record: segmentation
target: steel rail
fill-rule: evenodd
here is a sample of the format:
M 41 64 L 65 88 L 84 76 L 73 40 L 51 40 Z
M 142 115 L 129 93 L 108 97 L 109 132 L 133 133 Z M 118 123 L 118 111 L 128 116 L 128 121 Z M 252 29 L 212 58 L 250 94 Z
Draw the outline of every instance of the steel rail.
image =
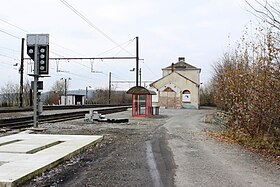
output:
M 117 104 L 119 105 L 113 104 L 95 104 L 91 105 L 44 105 L 43 107 L 43 111 L 50 110 L 59 110 L 74 109 L 78 109 L 95 108 L 108 107 L 125 106 L 131 106 L 131 104 Z M 4 108 L 0 108 L 0 113 L 9 113 L 22 112 L 26 112 L 33 111 L 33 108 L 31 107 L 18 108 L 16 107 L 2 107 Z
M 89 111 L 79 111 L 63 113 L 56 114 L 42 115 L 41 115 L 39 119 L 39 123 L 52 123 L 77 119 L 80 119 L 84 117 Z M 24 128 L 33 126 L 32 121 L 33 123 L 33 116 L 27 116 L 29 117 L 24 117 L 5 119 L 0 119 L 0 128 L 15 129 Z M 130 107 L 126 106 L 121 106 L 119 107 L 111 107 L 95 109 L 93 110 L 97 111 L 102 114 L 106 114 L 124 111 L 128 109 Z

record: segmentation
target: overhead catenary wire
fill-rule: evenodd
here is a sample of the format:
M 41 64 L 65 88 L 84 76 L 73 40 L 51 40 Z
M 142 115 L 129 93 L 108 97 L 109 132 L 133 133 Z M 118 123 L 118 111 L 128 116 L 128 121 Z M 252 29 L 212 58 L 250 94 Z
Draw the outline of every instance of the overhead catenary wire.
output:
M 117 48 L 121 48 L 121 49 L 126 51 L 129 53 L 125 48 L 127 46 L 131 44 L 135 39 L 136 38 L 128 40 L 128 41 L 121 44 L 115 43 L 117 46 L 105 51 L 104 53 L 106 53 L 113 50 Z M 2 21 L 22 31 L 27 33 L 28 31 L 9 22 L 1 19 L 1 21 Z M 60 45 L 52 42 L 53 45 L 57 46 L 72 52 L 72 53 L 79 54 L 81 54 L 75 51 Z M 0 32 L 2 32 L 7 35 L 8 35 L 17 39 L 21 39 L 21 38 L 9 32 L 3 31 L 5 30 L 0 30 Z M 50 52 L 55 55 L 57 56 L 64 57 L 64 55 L 61 55 L 60 52 L 59 52 L 52 50 Z M 3 56 L 11 59 L 20 61 L 21 60 L 5 55 L 1 55 Z M 86 68 L 91 68 L 81 63 L 77 62 L 74 62 Z M 107 80 L 107 76 L 106 74 L 102 72 L 101 75 L 103 75 Z M 114 74 L 114 77 L 120 79 L 121 79 L 120 76 L 116 76 L 116 74 Z M 104 61 L 105 65 L 108 65 L 105 63 Z M 100 55 L 103 53 L 98 54 Z M 124 47 L 122 46 L 125 45 Z M 131 52 L 130 54 L 132 55 Z M 105 57 L 104 60 L 106 59 Z M 121 72 L 120 75 L 122 74 Z M 63 72 L 62 70 L 61 72 Z M 77 74 L 76 76 L 78 76 Z M 79 76 L 81 76 L 80 74 Z M 122 80 L 124 80 L 123 78 Z
M 123 73 L 119 72 L 118 70 L 114 69 L 112 73 L 112 77 L 114 77 L 113 74 L 116 75 L 118 75 L 115 73 L 117 73 L 121 76 L 118 76 L 118 79 L 123 80 L 127 80 L 127 78 L 119 78 L 122 77 Z M 133 42 L 136 38 L 132 38 L 134 39 L 129 39 L 129 40 L 120 44 L 121 46 L 125 46 L 123 47 L 125 48 Z M 116 46 L 114 47 L 109 49 L 105 51 L 98 54 L 97 56 L 99 56 L 103 54 L 107 53 L 111 51 L 113 51 L 113 50 L 118 48 L 118 46 Z M 101 60 L 102 61 L 102 65 L 105 65 L 110 68 L 112 67 L 106 63 L 108 62 Z M 108 70 L 109 73 L 112 70 Z M 103 72 L 103 74 L 107 76 L 107 74 L 104 74 Z M 120 52 L 119 50 L 118 54 Z
M 98 56 L 102 55 L 115 49 L 119 47 L 117 46 L 112 48 L 111 48 L 105 51 L 98 54 L 96 55 Z M 127 45 L 128 42 L 129 44 L 133 42 L 135 39 L 136 38 L 134 38 L 129 40 L 125 42 L 124 41 L 121 45 L 120 43 L 121 46 L 126 45 Z
M 124 44 L 124 48 L 128 47 L 132 42 L 134 40 L 131 41 L 130 39 L 130 43 L 129 41 L 125 46 Z M 121 48 L 115 55 L 118 55 L 122 50 Z M 135 38 L 134 37 L 134 39 L 135 39 Z
M 19 61 L 21 60 L 7 55 L 1 54 L 0 55 L 1 56 L 12 59 L 18 61 Z
M 78 16 L 83 20 L 90 26 L 100 33 L 101 34 L 106 38 L 117 46 L 124 50 L 125 51 L 129 54 L 133 56 L 134 55 L 125 49 L 119 44 L 108 35 L 102 30 L 94 24 L 81 13 L 71 5 L 65 0 L 60 0 L 60 1 L 76 14 Z
M 102 82 L 103 80 L 97 77 L 90 77 L 78 74 L 71 72 L 59 72 L 58 74 L 54 74 L 53 76 L 61 78 L 62 77 L 66 74 L 72 78 L 72 76 L 75 76 L 75 80 L 77 79 L 83 81 L 88 81 L 86 82 L 90 81 L 93 81 L 97 79 L 100 79 Z M 72 80 L 74 80 L 73 78 Z
M 26 33 L 29 32 L 27 30 L 23 29 L 22 28 L 15 25 L 11 23 L 0 18 L 0 22 L 1 21 L 5 23 L 18 29 Z
M 61 57 L 64 57 L 64 55 L 61 55 L 53 50 L 50 50 L 51 53 Z
M 15 66 L 9 63 L 0 61 L 1 64 L 4 64 L 9 66 L 10 67 Z
M 26 33 L 29 33 L 29 31 L 27 31 L 27 30 L 20 27 L 14 24 L 0 18 L 0 22 L 1 21 L 20 30 Z M 82 55 L 80 54 L 82 53 L 78 53 L 78 52 L 65 47 L 54 42 L 52 42 L 52 45 L 54 45 L 62 48 L 72 52 L 76 54 Z M 0 31 L 1 32 L 2 32 L 18 39 L 22 39 L 21 38 L 8 32 L 1 30 Z M 54 53 L 59 56 L 63 56 L 61 55 L 59 55 L 59 54 L 52 51 L 50 52 Z
M 117 48 L 119 48 L 119 46 L 127 45 L 125 46 L 127 46 L 132 43 L 135 39 L 134 37 L 133 39 L 131 39 L 123 43 L 118 46 L 114 47 L 99 54 L 97 55 L 100 56 L 102 54 L 106 53 L 113 50 Z M 63 46 L 54 42 L 52 42 L 52 44 L 61 48 L 72 52 L 73 53 L 78 54 L 84 56 L 85 56 L 85 55 L 73 50 Z M 9 22 L 1 19 L 1 21 L 2 21 L 22 31 L 27 33 L 28 32 L 27 30 L 15 25 L 15 24 Z M 64 57 L 65 56 L 58 53 L 61 53 L 53 50 L 50 51 L 50 52 L 55 55 L 60 57 Z M 87 68 L 90 68 L 80 63 L 77 63 Z M 20 39 L 20 37 L 19 37 L 12 35 L 18 39 Z M 7 33 L 4 34 L 11 34 L 7 32 Z M 121 48 L 126 48 L 124 47 L 123 47 Z M 13 59 L 12 56 L 11 58 Z M 105 62 L 104 63 L 107 65 Z M 63 53 L 65 53 L 64 51 Z
M 0 28 L 0 32 L 4 33 L 4 34 L 8 35 L 17 39 L 21 39 L 21 38 L 10 33 L 2 30 Z
M 143 62 L 144 66 L 154 75 L 155 78 L 161 77 L 159 76 L 155 73 Z
M 90 80 L 94 78 L 86 76 L 85 76 L 71 72 L 64 72 L 64 73 L 76 76 L 78 79 L 89 81 Z M 104 80 L 99 77 L 95 76 L 95 78 L 100 80 L 102 81 Z M 84 78 L 86 79 L 81 79 Z
M 72 61 L 69 63 L 74 63 L 79 65 L 83 67 L 80 69 L 87 73 L 90 73 L 90 67 L 87 66 L 76 61 Z M 76 76 L 77 76 L 79 75 L 70 71 L 58 71 L 64 73 L 72 74 Z M 100 79 L 99 77 L 94 75 L 95 74 L 90 74 L 90 76 L 94 76 L 95 78 L 99 78 Z M 82 74 L 80 75 L 78 76 L 84 76 L 85 78 L 84 74 Z M 88 79 L 92 79 L 92 77 L 90 78 Z
M 21 51 L 17 50 L 5 47 L 0 46 L 0 48 L 11 51 L 18 53 Z
M 85 56 L 85 55 L 81 53 L 68 48 L 56 43 L 57 42 L 52 42 L 52 45 L 54 45 L 66 50 L 78 55 Z M 68 54 L 70 53 L 66 53 L 64 52 L 62 53 Z

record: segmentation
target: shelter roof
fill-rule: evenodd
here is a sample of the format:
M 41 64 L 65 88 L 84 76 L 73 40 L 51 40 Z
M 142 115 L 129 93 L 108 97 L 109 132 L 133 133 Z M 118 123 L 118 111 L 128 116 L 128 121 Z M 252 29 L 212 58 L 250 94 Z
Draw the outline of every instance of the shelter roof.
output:
M 151 90 L 146 89 L 145 87 L 139 86 L 135 86 L 131 88 L 125 93 L 130 94 L 135 94 L 150 95 L 156 95 L 156 92 Z

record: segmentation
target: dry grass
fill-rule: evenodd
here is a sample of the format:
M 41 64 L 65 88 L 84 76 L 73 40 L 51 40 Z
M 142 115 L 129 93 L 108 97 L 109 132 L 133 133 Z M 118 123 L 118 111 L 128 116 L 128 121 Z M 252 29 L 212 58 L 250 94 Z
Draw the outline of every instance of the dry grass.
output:
M 262 155 L 266 160 L 280 164 L 280 144 L 279 139 L 275 138 L 267 138 L 264 136 L 260 136 L 252 137 L 249 135 L 241 131 L 227 130 L 225 131 L 216 131 L 212 132 L 208 131 L 207 134 L 212 137 L 220 141 L 225 142 L 232 144 L 238 144 L 255 153 Z

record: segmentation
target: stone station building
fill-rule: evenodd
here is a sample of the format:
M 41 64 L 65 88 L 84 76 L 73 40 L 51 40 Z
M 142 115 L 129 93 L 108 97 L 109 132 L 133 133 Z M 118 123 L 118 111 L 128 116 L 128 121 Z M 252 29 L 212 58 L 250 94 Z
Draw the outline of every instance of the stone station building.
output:
M 162 69 L 162 78 L 158 79 L 149 85 L 157 90 L 158 101 L 157 105 L 161 107 L 169 108 L 173 108 L 177 109 L 182 108 L 195 109 L 199 109 L 199 97 L 200 75 L 201 69 L 193 66 L 185 62 L 185 57 L 179 57 L 177 63 L 173 63 L 169 66 Z

